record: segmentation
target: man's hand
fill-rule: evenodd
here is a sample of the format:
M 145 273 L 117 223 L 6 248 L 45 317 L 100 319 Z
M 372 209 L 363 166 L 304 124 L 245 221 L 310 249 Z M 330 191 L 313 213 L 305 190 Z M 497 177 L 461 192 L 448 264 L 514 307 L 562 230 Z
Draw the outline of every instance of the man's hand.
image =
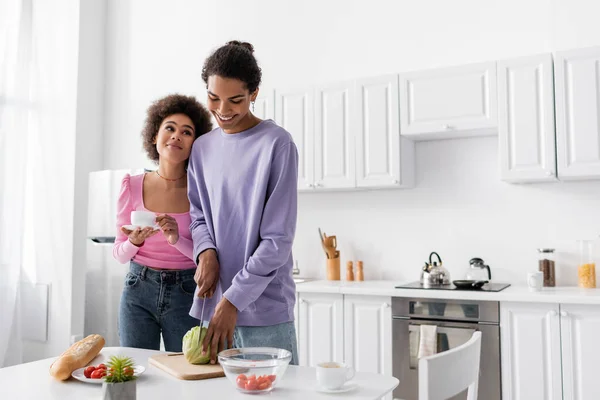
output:
M 194 279 L 199 288 L 198 297 L 204 297 L 205 293 L 208 298 L 211 298 L 216 288 L 219 278 L 219 270 L 220 268 L 215 249 L 209 249 L 199 254 L 196 272 L 194 276 Z
M 217 357 L 217 353 L 228 348 L 233 347 L 233 337 L 237 319 L 237 310 L 233 304 L 229 302 L 226 298 L 222 298 L 216 308 L 212 318 L 209 323 L 208 330 L 202 344 L 202 349 L 204 353 L 210 343 L 210 363 L 215 364 Z

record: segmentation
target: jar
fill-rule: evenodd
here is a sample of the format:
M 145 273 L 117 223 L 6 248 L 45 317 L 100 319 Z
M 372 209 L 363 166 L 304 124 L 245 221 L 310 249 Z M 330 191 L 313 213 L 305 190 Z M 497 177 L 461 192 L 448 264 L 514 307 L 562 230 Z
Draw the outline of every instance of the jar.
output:
M 542 249 L 538 249 L 538 259 L 539 269 L 543 274 L 543 287 L 553 287 L 556 285 L 555 278 L 555 262 L 554 249 L 546 248 Z
M 578 278 L 578 286 L 584 288 L 596 288 L 596 277 L 595 264 L 593 256 L 593 250 L 592 241 L 588 240 L 581 240 L 579 243 L 579 255 Z

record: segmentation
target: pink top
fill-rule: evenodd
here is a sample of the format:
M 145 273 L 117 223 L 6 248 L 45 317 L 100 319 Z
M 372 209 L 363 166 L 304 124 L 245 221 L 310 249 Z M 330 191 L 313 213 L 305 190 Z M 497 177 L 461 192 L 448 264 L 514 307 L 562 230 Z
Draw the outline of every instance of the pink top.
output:
M 191 222 L 189 212 L 183 213 L 167 213 L 177 221 L 179 233 L 179 239 L 175 245 L 170 245 L 163 234 L 159 232 L 146 240 L 142 246 L 138 247 L 131 243 L 126 235 L 119 229 L 123 226 L 131 224 L 130 215 L 132 211 L 137 210 L 154 212 L 144 207 L 143 198 L 143 182 L 145 174 L 131 176 L 127 174 L 123 179 L 117 206 L 117 234 L 113 249 L 113 257 L 121 263 L 126 263 L 131 260 L 142 265 L 155 268 L 179 270 L 195 268 L 196 264 L 192 261 L 193 245 L 189 228 Z M 166 213 L 154 213 L 158 216 Z

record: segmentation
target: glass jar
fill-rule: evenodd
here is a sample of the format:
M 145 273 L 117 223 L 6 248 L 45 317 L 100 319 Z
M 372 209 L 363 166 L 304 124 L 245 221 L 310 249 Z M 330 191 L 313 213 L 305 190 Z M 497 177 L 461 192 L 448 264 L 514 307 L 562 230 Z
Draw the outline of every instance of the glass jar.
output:
M 555 278 L 555 262 L 554 249 L 544 248 L 546 249 L 538 249 L 538 259 L 539 269 L 543 274 L 543 287 L 553 287 L 556 285 Z
M 578 278 L 578 286 L 584 288 L 596 288 L 596 277 L 595 264 L 593 256 L 593 248 L 592 241 L 588 240 L 581 240 L 579 243 L 579 255 Z

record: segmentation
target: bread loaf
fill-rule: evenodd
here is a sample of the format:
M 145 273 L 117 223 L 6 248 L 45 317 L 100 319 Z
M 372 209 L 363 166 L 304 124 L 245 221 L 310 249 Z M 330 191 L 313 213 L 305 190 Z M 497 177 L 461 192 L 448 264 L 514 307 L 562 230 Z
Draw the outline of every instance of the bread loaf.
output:
M 105 344 L 105 340 L 101 335 L 93 334 L 75 343 L 55 360 L 50 367 L 50 374 L 55 378 L 59 380 L 65 380 L 69 378 L 74 370 L 85 366 L 96 357 Z

